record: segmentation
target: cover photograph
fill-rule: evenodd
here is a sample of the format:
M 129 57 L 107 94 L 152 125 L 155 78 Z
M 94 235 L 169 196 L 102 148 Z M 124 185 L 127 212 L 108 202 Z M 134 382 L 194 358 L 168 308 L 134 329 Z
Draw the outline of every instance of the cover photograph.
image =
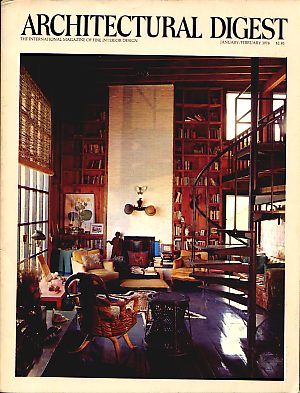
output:
M 135 1 L 15 1 L 2 1 L 1 122 L 1 345 L 1 391 L 42 391 L 191 392 L 297 392 L 299 388 L 299 251 L 297 246 L 299 239 L 299 124 L 297 117 L 299 103 L 299 58 L 297 51 L 299 1 L 267 1 L 263 10 L 256 1 Z

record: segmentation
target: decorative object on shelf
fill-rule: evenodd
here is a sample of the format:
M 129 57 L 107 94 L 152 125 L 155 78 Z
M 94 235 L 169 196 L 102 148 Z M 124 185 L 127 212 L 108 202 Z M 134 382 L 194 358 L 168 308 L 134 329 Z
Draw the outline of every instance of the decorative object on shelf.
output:
M 89 226 L 94 223 L 94 194 L 65 194 L 65 226 L 73 227 L 75 222 L 77 223 L 77 227 L 82 229 L 85 231 L 89 230 Z
M 126 204 L 124 208 L 124 212 L 129 215 L 133 213 L 133 211 L 145 211 L 146 215 L 152 216 L 156 214 L 156 210 L 154 206 L 152 205 L 146 206 L 142 206 L 143 204 L 142 196 L 145 191 L 147 190 L 147 186 L 136 186 L 135 189 L 138 195 L 139 196 L 140 196 L 137 202 L 137 206 L 130 204 Z
M 103 224 L 101 223 L 92 223 L 90 226 L 90 232 L 91 234 L 95 234 L 102 235 L 103 233 Z

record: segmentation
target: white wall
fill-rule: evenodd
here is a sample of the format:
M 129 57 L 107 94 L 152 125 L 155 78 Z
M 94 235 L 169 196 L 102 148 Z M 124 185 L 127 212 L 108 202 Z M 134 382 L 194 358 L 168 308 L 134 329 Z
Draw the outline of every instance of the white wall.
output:
M 108 159 L 108 188 L 107 221 L 107 238 L 111 239 L 116 231 L 120 231 L 124 235 L 152 236 L 164 243 L 171 243 L 172 231 L 172 190 L 173 168 L 173 85 L 129 85 L 127 86 L 111 86 L 109 93 L 109 136 Z M 147 185 L 148 189 L 143 196 L 144 206 L 155 205 L 157 212 L 155 216 L 147 216 L 145 212 L 134 211 L 132 215 L 125 215 L 123 206 L 127 203 L 136 205 L 138 197 L 134 188 L 138 185 Z M 110 255 L 110 246 L 108 246 L 108 255 Z

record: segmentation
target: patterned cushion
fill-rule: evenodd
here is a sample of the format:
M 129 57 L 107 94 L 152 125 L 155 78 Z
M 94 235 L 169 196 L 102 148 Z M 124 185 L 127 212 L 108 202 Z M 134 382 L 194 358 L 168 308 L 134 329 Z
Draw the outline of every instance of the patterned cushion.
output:
M 100 258 L 100 252 L 92 254 L 84 255 L 82 257 L 84 269 L 87 271 L 94 269 L 103 269 L 103 263 L 101 259 Z
M 129 262 L 129 266 L 134 266 L 147 267 L 149 263 L 148 255 L 148 251 L 138 252 L 136 252 L 128 251 Z
M 88 251 L 84 249 L 80 249 L 78 250 L 74 250 L 72 256 L 73 259 L 77 262 L 83 264 L 82 256 L 88 254 Z
M 193 265 L 191 259 L 191 257 L 187 257 L 189 256 L 185 257 L 182 257 L 184 267 L 189 268 L 191 268 Z

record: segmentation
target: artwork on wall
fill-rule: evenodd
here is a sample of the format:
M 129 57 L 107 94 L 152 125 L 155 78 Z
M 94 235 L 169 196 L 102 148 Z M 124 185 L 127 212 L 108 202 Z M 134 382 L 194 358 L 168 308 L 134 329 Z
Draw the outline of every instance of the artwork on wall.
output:
M 91 234 L 95 234 L 102 235 L 103 233 L 103 224 L 101 223 L 92 223 L 90 226 L 90 232 Z
M 65 216 L 64 223 L 65 227 L 77 227 L 86 232 L 90 230 L 90 225 L 95 222 L 94 201 L 94 194 L 81 194 L 77 193 L 75 194 L 65 194 Z

